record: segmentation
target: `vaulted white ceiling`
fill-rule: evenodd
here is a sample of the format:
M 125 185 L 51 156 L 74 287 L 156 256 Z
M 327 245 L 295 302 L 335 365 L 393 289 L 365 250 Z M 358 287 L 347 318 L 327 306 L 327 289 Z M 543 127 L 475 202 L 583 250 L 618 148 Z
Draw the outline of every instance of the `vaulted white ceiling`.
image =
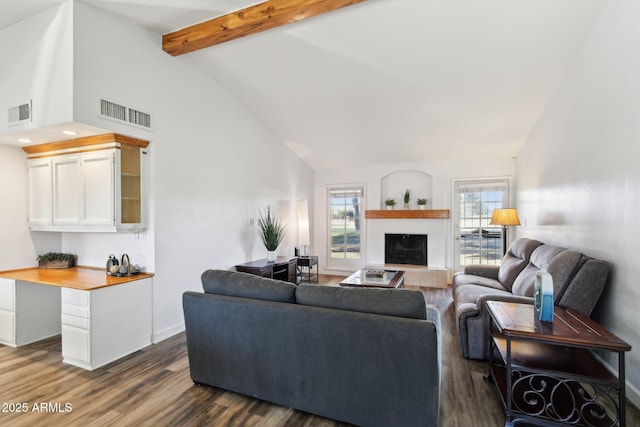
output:
M 466 159 L 477 160 L 515 155 L 582 45 L 606 0 L 371 0 L 336 11 L 185 55 L 194 60 L 233 94 L 283 142 L 315 169 L 430 160 Z M 85 2 L 123 16 L 161 34 L 257 3 L 247 0 L 84 0 Z M 62 0 L 3 0 L 0 4 L 0 29 Z

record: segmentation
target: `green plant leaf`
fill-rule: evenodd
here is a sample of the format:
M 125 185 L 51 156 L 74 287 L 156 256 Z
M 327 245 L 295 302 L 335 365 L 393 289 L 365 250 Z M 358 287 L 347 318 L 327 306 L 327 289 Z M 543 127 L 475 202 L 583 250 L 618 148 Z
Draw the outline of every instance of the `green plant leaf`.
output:
M 259 214 L 258 224 L 260 228 L 260 235 L 264 245 L 268 251 L 275 251 L 284 238 L 286 225 L 271 212 L 271 208 L 268 206 L 265 212 Z

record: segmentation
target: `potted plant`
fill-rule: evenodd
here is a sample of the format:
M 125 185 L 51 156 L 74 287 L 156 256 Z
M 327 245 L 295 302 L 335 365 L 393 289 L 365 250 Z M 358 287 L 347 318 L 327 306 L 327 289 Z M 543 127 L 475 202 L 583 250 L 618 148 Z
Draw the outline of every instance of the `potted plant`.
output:
M 410 190 L 408 189 L 406 189 L 403 195 L 403 201 L 404 203 L 403 208 L 405 209 L 409 209 L 410 194 Z
M 417 201 L 418 208 L 421 210 L 425 210 L 427 202 L 427 199 L 425 198 L 418 198 Z
M 386 202 L 384 202 L 387 208 L 387 210 L 392 210 L 395 204 L 396 204 L 395 199 L 391 198 L 389 198 L 384 201 Z
M 39 268 L 72 268 L 75 264 L 75 254 L 49 252 L 43 255 L 39 255 L 37 259 L 39 263 Z
M 285 234 L 285 224 L 276 215 L 271 212 L 271 208 L 267 207 L 265 214 L 260 213 L 258 223 L 260 230 L 260 235 L 264 245 L 267 250 L 267 260 L 271 262 L 275 261 L 276 257 L 275 251 L 283 239 Z

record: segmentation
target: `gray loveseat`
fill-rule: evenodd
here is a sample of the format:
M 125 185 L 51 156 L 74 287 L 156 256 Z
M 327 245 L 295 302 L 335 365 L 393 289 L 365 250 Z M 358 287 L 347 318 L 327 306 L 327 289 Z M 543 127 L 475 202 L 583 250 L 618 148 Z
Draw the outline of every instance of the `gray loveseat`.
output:
M 522 238 L 513 242 L 503 259 L 500 267 L 483 265 L 467 266 L 464 271 L 453 275 L 452 288 L 457 326 L 463 356 L 472 359 L 488 359 L 488 339 L 489 317 L 484 305 L 487 300 L 516 302 L 533 304 L 533 290 L 536 274 L 541 266 L 546 264 L 553 279 L 555 305 L 576 310 L 589 316 L 601 294 L 607 278 L 609 267 L 607 262 L 589 257 L 576 251 L 559 246 L 547 245 L 534 239 Z
M 184 292 L 183 303 L 191 378 L 196 383 L 220 388 L 330 418 L 363 426 L 437 426 L 439 413 L 441 374 L 440 318 L 437 309 L 426 305 L 423 294 L 419 291 L 400 289 L 363 289 L 294 284 L 231 271 L 209 270 L 202 274 L 203 292 Z

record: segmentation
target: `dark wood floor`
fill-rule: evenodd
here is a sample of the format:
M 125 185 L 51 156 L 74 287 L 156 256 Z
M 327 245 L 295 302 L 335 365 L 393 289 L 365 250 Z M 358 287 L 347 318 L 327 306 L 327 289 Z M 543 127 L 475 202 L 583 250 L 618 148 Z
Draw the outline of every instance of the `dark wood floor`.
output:
M 342 423 L 221 390 L 196 386 L 190 381 L 184 334 L 179 334 L 100 369 L 90 372 L 62 363 L 60 337 L 53 338 L 17 349 L 0 345 L 0 425 L 5 426 L 201 426 L 315 426 L 322 427 L 347 426 Z M 441 427 L 492 427 L 504 425 L 504 415 L 493 386 L 482 379 L 488 368 L 485 363 L 463 359 L 460 355 L 454 323 L 450 289 L 424 289 L 429 303 L 438 307 L 442 315 L 443 359 L 443 378 L 441 416 Z M 628 426 L 640 425 L 640 414 L 630 405 L 627 411 Z M 321 283 L 336 283 L 336 277 L 321 276 Z

